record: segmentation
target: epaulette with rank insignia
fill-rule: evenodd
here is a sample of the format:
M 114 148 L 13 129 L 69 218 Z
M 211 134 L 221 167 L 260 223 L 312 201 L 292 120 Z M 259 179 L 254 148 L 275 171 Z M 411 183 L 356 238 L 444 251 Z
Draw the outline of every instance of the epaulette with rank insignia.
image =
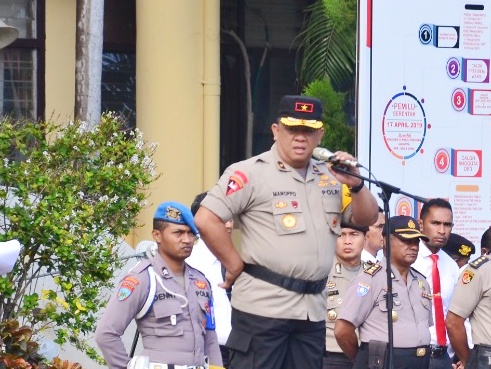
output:
M 490 259 L 485 256 L 482 256 L 470 263 L 468 264 L 472 267 L 476 269 L 477 269 L 490 260 Z
M 368 267 L 368 268 L 364 270 L 364 273 L 366 273 L 372 276 L 373 276 L 382 269 L 382 266 L 379 264 L 373 264 Z

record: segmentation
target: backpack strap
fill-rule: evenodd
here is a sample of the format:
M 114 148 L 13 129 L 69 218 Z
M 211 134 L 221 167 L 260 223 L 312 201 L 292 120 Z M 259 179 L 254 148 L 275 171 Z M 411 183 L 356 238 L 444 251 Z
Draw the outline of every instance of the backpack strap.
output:
M 134 318 L 139 319 L 145 316 L 152 306 L 154 301 L 154 299 L 156 292 L 156 276 L 154 270 L 152 266 L 148 266 L 147 270 L 149 278 L 149 292 L 147 296 L 147 298 L 143 306 L 140 310 Z

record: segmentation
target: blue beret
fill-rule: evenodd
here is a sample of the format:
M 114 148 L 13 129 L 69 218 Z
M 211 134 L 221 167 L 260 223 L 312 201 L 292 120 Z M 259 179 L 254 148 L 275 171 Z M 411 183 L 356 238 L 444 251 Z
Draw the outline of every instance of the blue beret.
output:
M 158 220 L 172 223 L 186 225 L 190 228 L 194 235 L 198 235 L 198 231 L 195 225 L 193 216 L 189 208 L 182 204 L 177 202 L 164 202 L 159 205 L 154 215 L 154 220 Z

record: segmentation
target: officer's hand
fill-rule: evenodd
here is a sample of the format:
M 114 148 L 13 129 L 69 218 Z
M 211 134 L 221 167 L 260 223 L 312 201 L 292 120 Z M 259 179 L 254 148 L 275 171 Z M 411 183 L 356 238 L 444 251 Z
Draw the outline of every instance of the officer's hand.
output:
M 462 361 L 457 362 L 456 364 L 452 364 L 452 368 L 455 369 L 464 369 L 464 363 L 463 365 Z
M 242 263 L 242 265 L 237 271 L 233 273 L 228 270 L 226 270 L 225 277 L 225 281 L 217 286 L 226 289 L 231 288 L 235 281 L 242 272 L 244 266 Z
M 361 179 L 345 173 L 343 172 L 345 171 L 357 174 L 361 174 L 359 168 L 348 165 L 327 163 L 327 166 L 332 175 L 336 177 L 341 183 L 345 184 L 349 187 L 355 187 L 361 183 Z M 356 162 L 356 158 L 349 154 L 341 151 L 337 151 L 334 155 L 335 156 L 335 160 L 339 160 L 340 162 L 348 160 Z M 332 166 L 342 168 L 342 171 L 336 170 Z

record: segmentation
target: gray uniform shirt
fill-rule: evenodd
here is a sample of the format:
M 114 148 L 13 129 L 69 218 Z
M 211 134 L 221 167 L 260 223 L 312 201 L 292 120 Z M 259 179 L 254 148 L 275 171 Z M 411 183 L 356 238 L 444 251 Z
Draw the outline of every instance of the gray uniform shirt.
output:
M 452 312 L 464 318 L 470 317 L 473 344 L 478 344 L 491 345 L 491 261 L 484 260 L 484 263 L 478 259 L 468 265 L 461 275 L 457 284 L 449 309 Z
M 261 265 L 281 275 L 308 280 L 320 280 L 327 277 L 334 257 L 336 238 L 339 233 L 342 213 L 342 186 L 329 172 L 325 163 L 311 160 L 305 178 L 281 160 L 275 143 L 270 151 L 242 162 L 236 163 L 228 168 L 201 204 L 219 217 L 225 222 L 235 216 L 239 221 L 239 225 L 242 232 L 241 255 L 244 262 Z M 265 317 L 321 321 L 325 320 L 326 304 L 326 293 L 312 294 L 299 294 L 255 278 L 244 272 L 235 281 L 232 297 L 232 306 L 241 311 Z M 348 220 L 352 214 L 349 205 L 343 216 Z
M 347 268 L 337 261 L 333 265 L 326 285 L 327 293 L 327 305 L 326 328 L 326 351 L 340 353 L 342 350 L 337 343 L 334 334 L 334 325 L 340 309 L 343 304 L 343 300 L 347 289 L 352 279 L 363 270 L 361 263 L 358 267 L 352 268 Z
M 381 268 L 374 273 L 370 274 L 374 267 L 368 269 L 353 279 L 345 294 L 344 303 L 337 318 L 351 322 L 354 326 L 359 328 L 360 340 L 365 343 L 374 340 L 388 342 L 388 326 L 386 296 L 387 292 L 386 259 L 384 258 L 380 263 Z M 430 344 L 429 326 L 433 324 L 431 313 L 431 294 L 429 286 L 424 276 L 411 268 L 409 272 L 406 285 L 397 269 L 392 267 L 393 278 L 392 283 L 393 292 L 398 295 L 393 298 L 393 327 L 394 347 L 401 348 L 415 347 Z
M 158 284 L 153 304 L 145 316 L 135 321 L 141 335 L 144 349 L 141 355 L 150 356 L 150 361 L 167 364 L 190 365 L 204 365 L 204 355 L 208 356 L 211 364 L 222 366 L 222 362 L 215 330 L 207 328 L 207 320 L 213 319 L 211 287 L 202 273 L 186 265 L 184 272 L 185 290 L 179 283 L 165 263 L 162 257 L 157 253 L 152 259 L 141 261 L 123 278 L 115 295 L 111 298 L 103 315 L 97 326 L 95 338 L 110 369 L 126 369 L 129 358 L 121 338 L 128 325 L 141 309 L 147 299 L 150 284 L 147 269 L 150 264 L 161 279 L 165 287 L 172 292 L 187 297 L 188 305 L 184 307 L 185 299 L 178 297 L 167 292 Z M 209 322 L 208 328 L 212 328 Z

